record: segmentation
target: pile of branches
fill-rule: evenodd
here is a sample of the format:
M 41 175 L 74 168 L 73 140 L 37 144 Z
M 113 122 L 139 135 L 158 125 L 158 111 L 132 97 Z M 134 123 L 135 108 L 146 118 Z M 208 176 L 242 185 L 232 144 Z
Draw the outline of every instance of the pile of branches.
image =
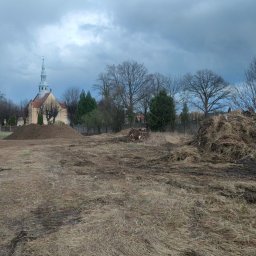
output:
M 230 161 L 236 161 L 248 157 L 252 158 L 256 158 L 256 121 L 254 116 L 244 115 L 238 112 L 234 112 L 225 115 L 215 116 L 209 118 L 202 122 L 202 123 L 193 144 L 197 146 L 200 151 L 204 153 L 215 153 L 219 158 L 224 159 Z
M 148 138 L 149 137 L 149 133 L 146 128 L 141 128 L 137 129 L 133 128 L 129 131 L 128 136 L 129 140 L 132 141 L 142 141 Z

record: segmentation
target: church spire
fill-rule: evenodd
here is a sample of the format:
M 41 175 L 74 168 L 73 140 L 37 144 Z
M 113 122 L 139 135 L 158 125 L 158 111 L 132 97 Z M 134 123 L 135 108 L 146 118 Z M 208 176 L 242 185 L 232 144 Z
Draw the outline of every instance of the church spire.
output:
M 44 96 L 45 93 L 49 92 L 48 84 L 46 80 L 47 76 L 46 74 L 44 61 L 44 57 L 42 57 L 42 64 L 41 77 L 41 81 L 39 85 L 39 92 L 40 96 Z
M 47 77 L 45 69 L 44 61 L 44 57 L 42 57 L 42 64 L 41 79 L 41 83 L 45 83 L 46 81 L 46 77 Z

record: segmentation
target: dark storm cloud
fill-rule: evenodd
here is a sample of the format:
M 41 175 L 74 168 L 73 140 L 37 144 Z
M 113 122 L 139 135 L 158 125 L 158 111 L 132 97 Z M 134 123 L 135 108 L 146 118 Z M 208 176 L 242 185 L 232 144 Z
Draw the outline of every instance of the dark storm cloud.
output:
M 87 90 L 96 82 L 98 73 L 102 72 L 106 64 L 111 64 L 133 59 L 145 64 L 151 72 L 160 72 L 172 75 L 181 75 L 204 68 L 208 68 L 220 74 L 227 80 L 234 83 L 242 81 L 244 72 L 252 58 L 256 53 L 256 36 L 254 32 L 256 21 L 255 11 L 256 7 L 256 1 L 248 0 L 157 0 L 131 0 L 127 1 L 113 0 L 102 1 L 98 0 L 65 1 L 61 0 L 23 0 L 0 1 L 0 31 L 1 35 L 0 48 L 1 53 L 0 66 L 0 90 L 16 101 L 20 99 L 33 97 L 37 91 L 40 75 L 41 56 L 45 54 L 49 82 L 59 97 L 68 86 L 79 86 Z
M 256 9 L 256 1 L 240 1 L 236 0 L 216 1 L 193 1 L 189 0 L 185 1 L 169 1 L 161 0 L 159 1 L 141 1 L 137 5 L 137 1 L 131 1 L 124 3 L 116 2 L 114 6 L 116 15 L 115 18 L 117 23 L 120 24 L 132 33 L 139 32 L 153 35 L 157 35 L 163 40 L 169 42 L 169 44 L 181 51 L 180 59 L 175 58 L 175 62 L 182 62 L 182 57 L 187 59 L 187 69 L 199 68 L 207 67 L 218 69 L 224 68 L 223 73 L 228 74 L 230 77 L 233 69 L 237 71 L 237 67 L 240 69 L 256 52 L 255 46 L 256 40 L 256 34 L 253 32 L 255 27 L 256 21 L 254 10 Z

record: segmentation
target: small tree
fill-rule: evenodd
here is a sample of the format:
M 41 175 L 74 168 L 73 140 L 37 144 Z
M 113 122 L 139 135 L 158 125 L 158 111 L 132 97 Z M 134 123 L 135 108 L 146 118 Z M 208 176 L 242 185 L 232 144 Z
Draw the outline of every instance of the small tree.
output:
M 172 130 L 174 130 L 175 124 L 175 106 L 174 101 L 172 97 L 167 95 L 166 91 L 162 90 L 161 92 L 152 99 L 150 103 L 149 124 L 151 129 L 154 130 L 165 131 L 168 124 L 169 125 L 170 125 Z
M 112 113 L 113 115 L 113 106 L 114 104 L 111 98 L 103 98 L 103 99 L 99 101 L 98 106 L 98 110 L 102 113 L 103 123 L 106 133 L 108 130 L 108 128 L 110 128 L 112 124 L 113 120 Z
M 20 103 L 18 110 L 18 117 L 22 117 L 22 118 L 24 122 L 25 125 L 27 120 L 28 114 L 28 109 L 29 101 L 27 100 L 22 100 Z
M 88 128 L 92 128 L 94 129 L 96 128 L 98 133 L 101 133 L 101 129 L 104 123 L 103 113 L 98 109 L 95 109 L 88 113 L 84 116 L 82 118 L 84 122 Z
M 184 129 L 184 133 L 186 132 L 186 128 L 189 120 L 189 111 L 186 101 L 183 105 L 183 107 L 182 111 L 180 115 L 181 120 L 181 124 L 182 124 Z
M 65 103 L 65 104 L 67 107 L 68 115 L 70 122 L 71 126 L 77 123 L 76 117 L 77 113 L 79 98 L 79 96 L 80 92 L 78 88 L 74 87 L 73 87 L 66 90 L 63 96 Z
M 17 124 L 16 116 L 11 116 L 8 120 L 8 125 L 13 126 Z
M 41 114 L 42 112 L 45 116 L 48 124 L 52 123 L 51 122 L 51 118 L 52 120 L 53 125 L 55 122 L 55 120 L 59 112 L 59 106 L 56 104 L 52 102 L 49 104 L 44 105 L 41 109 Z
M 37 124 L 39 125 L 43 125 L 43 114 L 40 112 L 39 111 L 37 118 Z

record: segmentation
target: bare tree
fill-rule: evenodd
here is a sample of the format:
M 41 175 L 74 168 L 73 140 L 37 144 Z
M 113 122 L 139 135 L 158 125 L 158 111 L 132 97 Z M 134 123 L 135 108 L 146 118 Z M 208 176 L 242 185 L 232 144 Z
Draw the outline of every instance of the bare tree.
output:
M 150 100 L 155 96 L 159 94 L 160 91 L 164 90 L 170 96 L 175 100 L 175 106 L 180 101 L 181 97 L 177 96 L 180 92 L 182 88 L 180 80 L 181 79 L 173 78 L 170 76 L 166 76 L 160 73 L 155 73 L 153 74 L 149 74 L 147 80 L 147 81 L 143 88 L 143 96 L 144 96 L 140 102 L 140 105 L 143 110 L 143 111 L 146 118 L 149 107 Z
M 18 112 L 18 117 L 23 119 L 24 124 L 26 124 L 26 122 L 28 115 L 28 110 L 29 100 L 25 99 L 26 100 L 22 100 L 19 105 Z
M 166 76 L 160 73 L 153 73 L 155 74 L 150 74 L 150 77 L 154 94 L 155 95 L 159 94 L 160 91 L 164 90 L 173 98 L 182 90 L 182 86 L 181 79 L 172 77 L 170 76 Z
M 134 118 L 133 117 L 134 110 L 138 104 L 145 96 L 144 89 L 144 85 L 148 82 L 147 70 L 145 66 L 134 61 L 127 61 L 117 66 L 113 65 L 107 67 L 107 72 L 109 80 L 114 91 L 115 91 L 115 95 L 120 97 L 122 101 L 124 106 L 127 110 L 128 115 L 130 118 L 130 122 L 132 123 Z
M 153 73 L 155 74 L 150 74 L 151 84 L 152 84 L 151 86 L 153 90 L 153 92 L 155 96 L 159 94 L 160 91 L 165 90 L 166 90 L 168 79 L 168 77 L 167 77 L 162 74 L 158 73 Z
M 140 102 L 140 106 L 144 115 L 145 121 L 147 124 L 148 120 L 148 113 L 151 99 L 156 95 L 155 87 L 152 78 L 154 78 L 152 74 L 148 75 L 147 83 L 143 86 L 143 92 L 144 96 L 141 100 Z
M 166 82 L 165 88 L 168 94 L 176 101 L 178 101 L 177 97 L 177 93 L 178 94 L 183 90 L 183 86 L 181 78 L 168 76 Z
M 200 70 L 193 75 L 189 74 L 184 77 L 184 86 L 185 91 L 189 94 L 190 98 L 189 102 L 193 104 L 197 108 L 203 112 L 205 116 L 212 112 L 217 111 L 224 107 L 225 103 L 224 103 L 230 94 L 228 83 L 224 81 L 222 77 L 216 74 L 209 70 Z
M 58 114 L 60 109 L 58 105 L 56 103 L 52 102 L 51 103 L 44 105 L 41 107 L 41 112 L 44 116 L 45 115 L 48 125 L 49 124 L 51 123 L 51 119 L 53 124 L 55 123 L 55 120 Z
M 110 80 L 110 77 L 108 73 L 100 73 L 98 77 L 98 83 L 94 85 L 94 88 L 99 91 L 99 92 L 103 99 L 106 99 L 111 97 L 112 89 L 113 89 L 113 85 Z
M 250 64 L 248 69 L 246 70 L 245 75 L 245 82 L 241 84 L 234 87 L 233 100 L 234 104 L 240 108 L 245 109 L 252 109 L 256 112 L 256 58 L 254 58 L 252 62 Z
M 75 87 L 71 87 L 73 88 L 68 88 L 63 95 L 63 97 L 65 104 L 67 108 L 68 113 L 68 117 L 72 126 L 73 125 L 76 123 L 76 116 L 78 105 L 80 95 L 80 91 L 79 88 Z
M 10 100 L 6 99 L 2 93 L 0 96 L 0 124 L 4 123 L 4 119 L 7 123 L 8 124 L 12 124 L 13 126 L 15 122 L 16 123 L 19 111 L 19 109 L 17 105 Z

